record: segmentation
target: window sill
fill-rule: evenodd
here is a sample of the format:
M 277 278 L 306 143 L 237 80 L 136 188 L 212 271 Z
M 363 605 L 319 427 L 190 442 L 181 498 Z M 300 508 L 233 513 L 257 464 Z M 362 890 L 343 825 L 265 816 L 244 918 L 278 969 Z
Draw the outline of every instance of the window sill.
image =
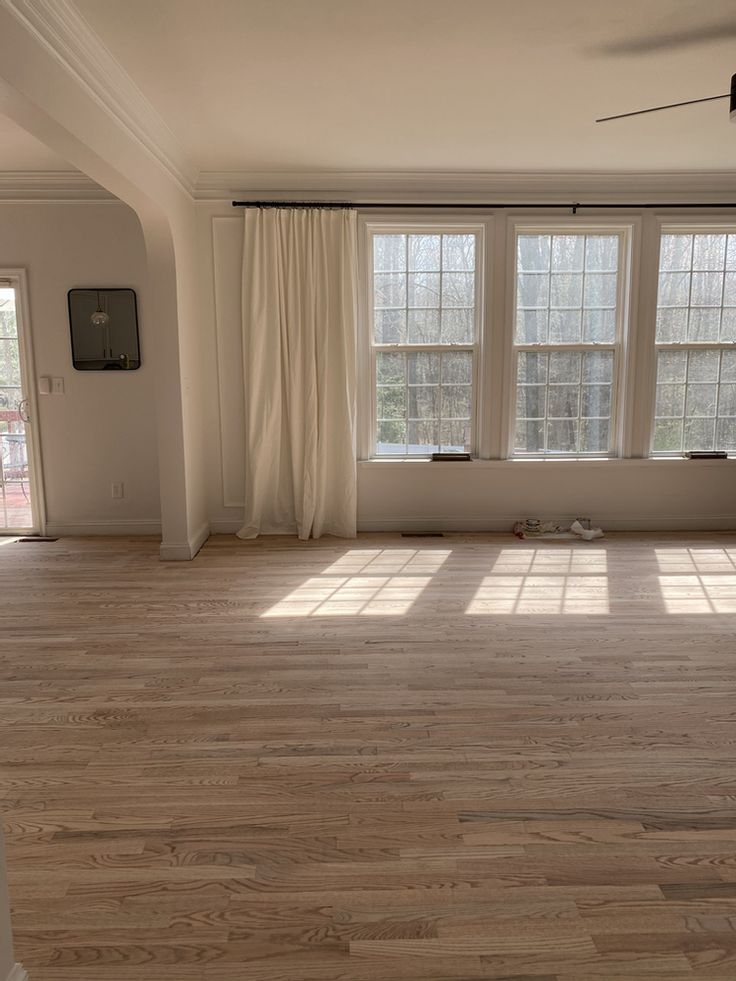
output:
M 508 459 L 474 459 L 470 461 L 436 461 L 423 457 L 403 457 L 391 458 L 383 457 L 357 461 L 360 469 L 378 468 L 387 469 L 413 467 L 431 467 L 435 469 L 495 469 L 500 470 L 520 467 L 537 468 L 541 466 L 548 468 L 557 466 L 587 468 L 613 467 L 622 468 L 653 468 L 678 467 L 683 465 L 703 467 L 720 467 L 736 465 L 736 456 L 727 459 L 703 460 L 694 460 L 678 457 L 621 458 L 615 457 L 563 457 L 557 458 L 523 457 Z

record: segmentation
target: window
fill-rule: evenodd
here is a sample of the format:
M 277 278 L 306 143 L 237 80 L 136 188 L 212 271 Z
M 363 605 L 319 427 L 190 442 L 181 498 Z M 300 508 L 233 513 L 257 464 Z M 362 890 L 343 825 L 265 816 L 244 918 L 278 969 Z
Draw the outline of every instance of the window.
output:
M 479 233 L 474 230 L 422 229 L 415 231 L 372 231 L 372 347 L 374 378 L 374 419 L 373 453 L 378 456 L 424 456 L 437 451 L 472 451 L 474 444 L 474 382 L 476 371 L 478 327 L 477 270 Z
M 518 233 L 516 237 L 516 294 L 514 328 L 514 351 L 516 375 L 515 430 L 513 436 L 513 455 L 608 455 L 614 451 L 616 384 L 622 332 L 619 293 L 623 258 L 622 233 L 598 232 Z
M 657 455 L 680 454 L 689 450 L 723 450 L 736 453 L 736 234 L 718 233 L 686 233 L 665 231 L 661 237 L 656 328 L 657 362 L 656 400 L 652 452 Z

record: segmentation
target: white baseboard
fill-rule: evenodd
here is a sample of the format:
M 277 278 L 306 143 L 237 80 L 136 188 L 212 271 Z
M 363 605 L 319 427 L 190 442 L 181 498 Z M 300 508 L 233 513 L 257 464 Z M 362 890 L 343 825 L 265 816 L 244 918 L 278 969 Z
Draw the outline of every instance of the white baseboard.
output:
M 655 517 L 649 515 L 607 514 L 586 513 L 585 515 L 533 514 L 544 521 L 552 521 L 568 525 L 578 516 L 590 517 L 593 523 L 609 531 L 655 532 L 660 531 L 736 531 L 736 515 L 659 515 Z M 358 532 L 406 532 L 429 531 L 466 532 L 511 532 L 514 523 L 527 516 L 526 514 L 475 516 L 450 515 L 444 516 L 409 516 L 386 518 L 358 518 Z M 211 521 L 211 534 L 235 534 L 242 525 L 242 519 L 219 518 Z
M 160 559 L 164 561 L 188 561 L 193 559 L 197 554 L 209 537 L 210 533 L 210 526 L 209 522 L 205 522 L 200 528 L 187 542 L 181 543 L 162 542 L 159 551 Z
M 29 975 L 20 963 L 15 963 L 4 981 L 29 981 Z
M 161 535 L 161 522 L 159 518 L 154 519 L 126 519 L 111 521 L 92 520 L 64 522 L 46 522 L 46 535 L 51 537 L 78 536 Z
M 514 523 L 527 515 L 516 514 L 496 516 L 407 516 L 391 518 L 358 518 L 358 532 L 444 531 L 453 532 L 511 532 Z M 717 531 L 736 530 L 736 515 L 626 515 L 618 514 L 608 515 L 591 512 L 581 516 L 590 517 L 593 524 L 610 531 Z M 569 525 L 577 515 L 559 515 L 533 514 L 543 521 L 551 521 Z

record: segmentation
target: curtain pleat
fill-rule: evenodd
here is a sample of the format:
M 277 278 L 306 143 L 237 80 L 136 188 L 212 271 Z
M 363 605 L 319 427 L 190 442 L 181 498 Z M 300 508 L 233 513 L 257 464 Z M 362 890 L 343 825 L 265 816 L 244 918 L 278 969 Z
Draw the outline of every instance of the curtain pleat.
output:
M 244 220 L 244 255 L 242 287 L 246 433 L 245 517 L 238 537 L 252 538 L 262 534 L 296 534 L 303 539 L 328 534 L 353 538 L 356 533 L 356 446 L 355 442 L 357 281 L 356 217 L 351 210 L 291 209 L 246 209 Z

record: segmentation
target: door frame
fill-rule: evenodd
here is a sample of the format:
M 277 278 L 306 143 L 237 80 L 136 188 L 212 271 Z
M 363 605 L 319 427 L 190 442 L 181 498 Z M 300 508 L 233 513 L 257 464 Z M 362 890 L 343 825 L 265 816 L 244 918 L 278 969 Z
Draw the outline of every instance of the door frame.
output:
M 31 328 L 28 277 L 26 268 L 0 267 L 0 286 L 10 286 L 15 290 L 16 302 L 16 318 L 19 343 L 22 393 L 30 408 L 30 421 L 26 429 L 26 443 L 29 466 L 29 480 L 33 528 L 32 533 L 46 535 L 46 512 L 41 449 L 40 424 L 33 341 Z M 21 529 L 7 529 L 9 535 Z

